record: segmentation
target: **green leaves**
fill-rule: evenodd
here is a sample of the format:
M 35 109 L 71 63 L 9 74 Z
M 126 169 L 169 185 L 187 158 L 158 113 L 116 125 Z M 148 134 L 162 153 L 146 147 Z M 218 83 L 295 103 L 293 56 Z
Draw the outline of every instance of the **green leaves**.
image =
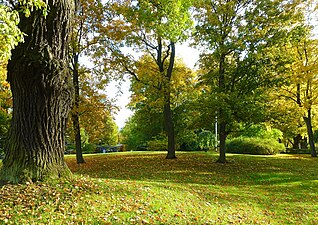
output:
M 131 30 L 137 33 L 132 33 L 132 37 L 127 37 L 130 43 L 138 45 L 142 44 L 144 42 L 139 38 L 156 37 L 153 41 L 157 41 L 158 38 L 174 42 L 177 42 L 186 40 L 193 25 L 189 10 L 192 4 L 192 0 L 178 0 L 174 1 L 168 0 L 162 0 L 152 1 L 146 0 L 136 1 L 134 0 L 129 3 L 117 4 L 118 8 L 117 11 L 123 16 L 126 21 L 126 23 L 131 25 Z
M 222 108 L 224 115 L 218 118 L 223 121 L 253 121 L 262 120 L 262 111 L 266 110 L 267 91 L 277 85 L 281 85 L 282 79 L 276 75 L 287 68 L 285 66 L 288 62 L 281 48 L 289 39 L 291 35 L 299 26 L 298 22 L 301 18 L 301 11 L 296 3 L 292 3 L 279 0 L 272 1 L 268 0 L 263 1 L 259 0 L 251 1 L 246 0 L 240 1 L 219 1 L 202 0 L 197 3 L 195 16 L 198 20 L 197 29 L 195 35 L 195 44 L 203 49 L 200 61 L 201 75 L 203 83 L 207 87 L 205 89 L 208 96 L 203 98 L 208 99 L 207 103 L 214 106 L 216 112 L 218 108 Z M 209 113 L 213 116 L 214 112 Z
M 10 58 L 11 54 L 11 50 L 20 42 L 24 42 L 24 35 L 18 27 L 19 21 L 20 23 L 19 12 L 23 13 L 28 18 L 33 10 L 43 10 L 43 16 L 47 16 L 47 7 L 45 2 L 41 0 L 19 0 L 19 6 L 16 6 L 16 10 L 13 10 L 9 7 L 4 4 L 0 4 L 0 61 L 6 61 Z
M 22 32 L 18 29 L 19 17 L 18 12 L 14 11 L 12 11 L 7 7 L 4 5 L 0 5 L 0 61 L 5 61 L 9 59 L 11 54 L 11 50 L 20 42 L 24 40 L 23 37 L 24 36 Z
M 37 10 L 42 10 L 43 12 L 43 16 L 47 16 L 48 10 L 46 3 L 42 0 L 19 0 L 20 6 L 20 11 L 27 17 L 29 17 L 32 11 Z

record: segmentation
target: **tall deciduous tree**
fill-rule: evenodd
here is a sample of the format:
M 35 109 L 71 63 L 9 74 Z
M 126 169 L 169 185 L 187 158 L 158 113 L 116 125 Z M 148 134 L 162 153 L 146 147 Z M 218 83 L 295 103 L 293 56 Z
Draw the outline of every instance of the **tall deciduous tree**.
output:
M 79 88 L 80 89 L 79 96 L 79 106 L 77 110 L 78 114 L 80 118 L 81 130 L 81 138 L 80 140 L 82 146 L 86 142 L 88 143 L 114 145 L 117 144 L 118 138 L 118 128 L 116 125 L 112 116 L 112 112 L 117 109 L 113 106 L 111 101 L 109 101 L 106 95 L 101 92 L 104 90 L 98 89 L 99 81 L 94 81 L 91 74 L 87 73 L 80 69 L 80 73 Z M 73 131 L 74 127 L 71 123 L 74 121 L 69 121 L 67 133 L 73 140 L 67 140 L 72 142 L 75 140 L 74 136 L 77 133 Z M 86 137 L 82 137 L 83 132 Z
M 287 100 L 287 105 L 290 100 L 297 105 L 301 115 L 306 125 L 310 148 L 312 157 L 317 157 L 314 140 L 312 121 L 312 114 L 313 108 L 317 106 L 318 102 L 318 97 L 317 93 L 318 89 L 318 41 L 314 39 L 310 39 L 307 35 L 303 35 L 306 33 L 306 29 L 302 29 L 300 30 L 302 38 L 292 41 L 291 45 L 286 46 L 285 50 L 287 50 L 293 62 L 290 66 L 290 71 L 284 77 L 289 81 L 287 85 L 282 88 L 280 95 Z
M 130 1 L 115 1 L 113 7 L 116 11 L 117 15 L 114 19 L 113 23 L 108 25 L 107 29 L 113 32 L 113 43 L 115 47 L 112 50 L 112 56 L 116 58 L 113 65 L 120 65 L 119 71 L 127 73 L 133 76 L 136 80 L 140 80 L 135 70 L 137 60 L 130 55 L 123 54 L 120 47 L 124 45 L 134 48 L 138 51 L 142 51 L 147 53 L 152 56 L 152 59 L 156 66 L 155 72 L 161 76 L 161 84 L 157 87 L 162 90 L 164 94 L 164 105 L 163 109 L 164 115 L 165 127 L 168 138 L 168 152 L 166 158 L 171 159 L 176 158 L 175 151 L 175 130 L 171 105 L 171 79 L 174 67 L 176 51 L 175 44 L 186 39 L 188 31 L 192 24 L 189 13 L 189 8 L 191 5 L 191 0 L 178 0 L 174 1 L 166 0 L 155 0 L 157 1 L 141 0 L 137 1 L 134 0 Z
M 48 178 L 56 178 L 69 175 L 71 174 L 64 160 L 65 141 L 64 137 L 67 119 L 71 103 L 71 92 L 70 73 L 68 67 L 69 58 L 68 51 L 68 46 L 70 27 L 74 9 L 73 1 L 67 0 L 48 0 L 48 6 L 49 10 L 47 16 L 43 16 L 43 13 L 40 9 L 33 12 L 28 16 L 20 14 L 21 20 L 19 24 L 20 30 L 26 34 L 25 42 L 18 45 L 12 52 L 12 56 L 8 66 L 8 80 L 10 84 L 13 96 L 13 116 L 7 143 L 5 149 L 5 157 L 3 161 L 3 166 L 1 170 L 1 179 L 7 181 L 14 182 L 18 182 L 26 180 L 40 180 Z
M 84 54 L 91 54 L 92 46 L 98 42 L 98 37 L 94 36 L 94 32 L 98 29 L 96 28 L 102 26 L 103 21 L 107 18 L 103 12 L 103 5 L 100 0 L 96 0 L 82 1 L 78 0 L 76 6 L 76 13 L 75 18 L 73 24 L 71 43 L 72 73 L 73 77 L 74 95 L 74 100 L 72 109 L 71 114 L 72 118 L 74 135 L 75 139 L 76 153 L 77 163 L 85 163 L 82 153 L 80 125 L 79 105 L 80 103 L 80 77 L 80 65 L 79 61 L 80 57 Z
M 277 128 L 283 132 L 285 144 L 288 146 L 292 146 L 293 149 L 297 149 L 301 147 L 302 138 L 305 133 L 306 135 L 306 129 L 303 123 L 303 119 L 301 119 L 302 113 L 298 108 L 298 106 L 292 101 L 286 99 L 285 94 L 286 94 L 284 90 L 286 87 L 283 86 L 283 90 L 280 86 L 271 93 L 271 97 L 270 121 L 273 127 Z
M 218 162 L 222 163 L 226 162 L 226 153 L 225 144 L 226 138 L 231 129 L 230 126 L 233 121 L 242 120 L 249 121 L 256 119 L 253 113 L 254 105 L 261 100 L 264 87 L 271 85 L 271 81 L 275 78 L 275 70 L 279 69 L 280 64 L 277 64 L 277 58 L 271 48 L 282 43 L 287 34 L 292 28 L 291 24 L 298 18 L 297 11 L 298 2 L 294 1 L 272 0 L 241 0 L 243 1 L 230 0 L 226 1 L 222 0 L 210 1 L 212 0 L 201 0 L 196 3 L 197 15 L 197 26 L 196 39 L 197 45 L 202 46 L 203 50 L 201 56 L 201 68 L 205 71 L 203 80 L 205 80 L 208 87 L 207 91 L 211 96 L 209 101 L 215 104 L 210 115 L 214 118 L 217 116 L 220 141 L 220 154 Z
M 138 76 L 138 80 L 131 78 L 132 82 L 131 87 L 132 95 L 130 103 L 130 107 L 135 111 L 134 117 L 132 119 L 136 125 L 129 124 L 127 128 L 132 129 L 136 127 L 141 138 L 144 144 L 157 136 L 162 137 L 162 133 L 164 133 L 164 119 L 163 110 L 165 102 L 165 89 L 161 88 L 163 81 L 161 74 L 156 71 L 157 65 L 150 55 L 144 55 L 136 65 L 136 75 Z M 184 108 L 188 106 L 187 103 L 191 101 L 195 92 L 196 74 L 190 69 L 186 67 L 182 61 L 177 59 L 175 64 L 170 83 L 171 107 L 174 117 L 174 123 L 178 123 L 175 130 L 177 141 L 178 134 L 185 133 L 186 124 L 190 124 L 187 120 L 188 111 Z M 137 135 L 131 133 L 131 139 L 133 140 Z

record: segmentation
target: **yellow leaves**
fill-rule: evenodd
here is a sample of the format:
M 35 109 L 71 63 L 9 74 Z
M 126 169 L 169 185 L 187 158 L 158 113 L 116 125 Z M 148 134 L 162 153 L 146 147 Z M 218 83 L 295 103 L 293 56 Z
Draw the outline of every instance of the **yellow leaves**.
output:
M 107 36 L 115 41 L 123 41 L 126 37 L 127 39 L 127 35 L 131 35 L 131 34 L 133 31 L 133 29 L 129 23 L 127 23 L 121 19 L 117 18 L 116 18 L 112 20 L 112 22 L 105 25 L 100 25 L 99 27 L 99 31 L 107 35 Z
M 303 39 L 298 42 L 291 45 L 286 45 L 286 49 L 289 51 L 289 57 L 294 60 L 292 63 L 285 67 L 287 70 L 286 78 L 290 81 L 289 85 L 283 88 L 283 95 L 287 96 L 291 99 L 294 99 L 295 103 L 302 107 L 306 110 L 311 108 L 317 103 L 317 96 L 316 92 L 318 88 L 318 55 L 317 40 L 303 38 Z
M 142 103 L 153 110 L 157 111 L 161 111 L 164 104 L 164 93 L 168 91 L 172 97 L 172 105 L 180 104 L 184 101 L 189 100 L 190 95 L 195 94 L 194 87 L 197 82 L 197 75 L 190 69 L 186 67 L 183 61 L 177 58 L 175 64 L 173 71 L 172 77 L 170 81 L 165 77 L 165 72 L 160 73 L 158 67 L 150 56 L 144 55 L 136 64 L 137 68 L 137 72 L 140 82 L 133 80 L 131 89 L 133 93 L 131 100 L 130 105 L 138 108 L 137 104 Z
M 73 180 L 60 180 L 59 182 L 39 183 L 41 182 L 18 185 L 5 185 L 0 190 L 1 201 L 0 202 L 0 223 L 5 222 L 9 224 L 27 224 L 31 223 L 38 224 L 46 223 L 53 224 L 72 224 L 77 223 L 82 224 L 83 222 L 86 224 L 90 224 L 90 218 L 85 218 L 82 213 L 81 210 L 85 209 L 85 213 L 91 212 L 91 215 L 97 211 L 96 206 L 97 202 L 89 198 L 82 198 L 87 194 L 94 194 L 99 189 L 98 186 L 87 177 L 80 176 Z M 80 202 L 82 205 L 78 206 Z M 82 209 L 78 208 L 83 207 Z
M 9 120 L 9 109 L 12 108 L 12 95 L 10 90 L 10 86 L 8 82 L 6 80 L 6 63 L 0 61 L 0 108 L 2 118 L 5 115 Z M 8 120 L 7 122 L 9 122 Z
M 83 128 L 85 132 L 83 134 L 87 136 L 90 143 L 108 142 L 111 145 L 116 143 L 118 138 L 117 135 L 118 129 L 113 119 L 112 114 L 115 109 L 111 102 L 106 95 L 102 90 L 98 88 L 99 82 L 92 81 L 91 74 L 87 73 L 80 73 L 80 100 L 78 110 L 78 112 L 80 119 L 81 128 Z M 71 132 L 72 122 L 69 119 L 69 126 Z

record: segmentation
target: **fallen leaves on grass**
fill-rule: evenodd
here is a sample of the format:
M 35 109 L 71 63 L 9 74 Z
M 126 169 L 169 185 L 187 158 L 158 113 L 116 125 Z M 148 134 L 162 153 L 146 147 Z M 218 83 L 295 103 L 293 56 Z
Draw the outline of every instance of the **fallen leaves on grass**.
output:
M 82 176 L 72 180 L 60 180 L 55 183 L 40 183 L 42 182 L 24 184 L 12 185 L 8 184 L 0 188 L 0 222 L 11 224 L 20 224 L 39 223 L 36 221 L 47 221 L 52 224 L 57 224 L 58 222 L 71 224 L 83 221 L 82 218 L 81 212 L 72 210 L 77 207 L 77 201 L 82 201 L 90 203 L 91 199 L 85 199 L 84 193 L 93 193 L 99 190 L 97 184 L 92 182 L 89 178 Z M 93 211 L 92 204 L 87 204 L 92 209 Z
M 213 163 L 218 156 L 201 153 L 184 153 L 178 154 L 178 160 L 164 160 L 165 154 L 134 154 L 126 153 L 124 154 L 110 154 L 90 156 L 85 158 L 86 164 L 77 165 L 74 157 L 67 157 L 66 161 L 75 175 L 72 180 L 61 180 L 44 183 L 34 183 L 15 185 L 6 185 L 0 188 L 0 223 L 15 224 L 223 224 L 267 224 L 302 223 L 313 224 L 318 215 L 317 170 L 315 159 L 309 159 L 304 160 L 298 157 L 273 157 L 230 155 L 229 159 L 231 163 L 223 165 Z

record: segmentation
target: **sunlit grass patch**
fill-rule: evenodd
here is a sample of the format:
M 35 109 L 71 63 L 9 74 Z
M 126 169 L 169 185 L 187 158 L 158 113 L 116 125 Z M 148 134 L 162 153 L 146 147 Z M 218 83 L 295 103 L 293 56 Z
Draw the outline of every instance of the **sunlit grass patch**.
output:
M 0 193 L 0 221 L 12 224 L 148 224 L 315 224 L 318 213 L 318 173 L 317 160 L 310 157 L 298 155 L 259 156 L 241 155 L 228 155 L 229 164 L 215 164 L 217 157 L 216 153 L 177 153 L 178 159 L 174 160 L 166 160 L 163 152 L 150 153 L 146 152 L 128 153 L 105 154 L 85 156 L 86 164 L 78 165 L 74 156 L 67 156 L 66 160 L 74 175 L 72 180 L 51 181 L 50 183 L 37 183 L 26 185 L 12 186 L 8 185 L 1 188 Z

